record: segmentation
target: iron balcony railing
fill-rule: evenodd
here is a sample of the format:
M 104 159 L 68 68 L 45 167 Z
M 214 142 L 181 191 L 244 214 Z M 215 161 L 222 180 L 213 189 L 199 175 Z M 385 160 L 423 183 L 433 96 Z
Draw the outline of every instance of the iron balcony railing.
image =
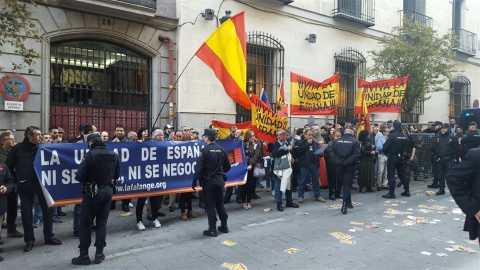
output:
M 156 0 L 115 0 L 117 1 L 139 6 L 154 9 L 156 9 Z
M 466 54 L 470 56 L 475 56 L 476 54 L 477 38 L 477 34 L 474 33 L 461 28 L 454 28 L 453 27 L 452 32 L 456 37 L 458 42 L 456 47 L 455 48 L 456 51 L 459 52 Z
M 418 22 L 420 24 L 425 25 L 431 27 L 433 26 L 433 21 L 432 17 L 427 16 L 421 13 L 408 9 L 404 9 L 403 12 L 402 21 L 403 19 L 404 18 L 409 19 L 414 22 Z
M 335 7 L 333 11 L 333 17 L 345 19 L 357 22 L 367 26 L 368 27 L 375 25 L 375 0 L 335 0 Z

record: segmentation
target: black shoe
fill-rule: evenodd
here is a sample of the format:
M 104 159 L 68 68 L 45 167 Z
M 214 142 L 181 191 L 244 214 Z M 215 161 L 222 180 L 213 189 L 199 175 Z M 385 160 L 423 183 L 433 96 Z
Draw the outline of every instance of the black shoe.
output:
M 164 213 L 159 211 L 158 214 L 159 217 L 164 217 L 167 215 Z M 155 219 L 150 220 L 152 221 Z
M 129 208 L 128 204 L 124 204 L 123 206 L 122 204 L 122 210 L 125 212 L 130 212 L 130 208 Z
M 341 212 L 343 214 L 347 214 L 347 206 L 345 202 L 342 203 Z
M 23 250 L 25 252 L 29 252 L 33 249 L 34 245 L 34 243 L 26 243 L 26 244 Z
M 352 203 L 350 202 L 351 203 L 347 203 L 346 206 L 348 208 L 353 209 L 354 208 Z
M 5 241 L 1 240 L 1 235 L 0 238 L 0 245 L 4 244 L 4 242 Z
M 169 207 L 169 212 L 174 212 L 175 211 L 175 207 Z
M 99 264 L 105 259 L 105 255 L 102 253 L 100 254 L 95 254 L 94 264 L 95 262 L 95 264 Z
M 9 232 L 7 233 L 7 237 L 12 238 L 20 238 L 24 237 L 24 234 L 23 233 L 18 231 L 18 230 L 13 231 L 15 232 Z
M 72 264 L 77 265 L 90 265 L 91 263 L 91 261 L 88 255 L 84 256 L 80 256 L 72 259 Z
M 3 248 L 0 248 L 0 253 L 3 253 Z
M 390 192 L 387 194 L 382 196 L 382 198 L 386 198 L 395 199 L 396 197 L 394 193 L 390 193 Z
M 218 226 L 217 230 L 218 228 L 218 232 L 219 231 L 223 233 L 228 233 L 229 231 L 227 226 L 221 225 L 223 226 Z
M 432 184 L 427 186 L 429 188 L 439 188 L 441 187 L 437 184 Z
M 242 204 L 242 200 L 240 199 L 236 199 L 237 204 Z
M 62 245 L 62 241 L 58 239 L 54 238 L 56 237 L 52 237 L 50 238 L 45 240 L 45 244 L 50 245 Z
M 336 199 L 334 195 L 330 195 L 329 198 L 330 200 L 335 201 Z
M 436 191 L 436 195 L 444 195 L 445 193 L 445 192 L 444 188 L 440 188 L 440 189 L 437 193 Z
M 79 230 L 74 230 L 73 235 L 74 233 L 74 238 L 77 239 L 79 239 Z
M 3 261 L 4 259 L 4 258 L 0 256 L 0 261 Z
M 296 208 L 299 208 L 299 205 L 295 203 L 291 202 L 289 203 L 288 204 L 287 202 L 286 207 Z
M 403 196 L 410 197 L 410 195 L 411 197 L 410 192 L 406 191 L 400 194 Z
M 284 209 L 282 205 L 278 204 L 277 205 L 277 210 L 280 211 L 284 211 Z
M 404 184 L 401 182 L 397 184 L 396 187 L 400 187 Z
M 59 211 L 57 212 L 58 216 L 67 216 L 67 214 L 66 213 L 62 211 Z
M 207 229 L 209 230 L 204 230 L 203 233 L 203 235 L 207 236 L 216 237 L 218 236 L 217 230 L 215 229 Z

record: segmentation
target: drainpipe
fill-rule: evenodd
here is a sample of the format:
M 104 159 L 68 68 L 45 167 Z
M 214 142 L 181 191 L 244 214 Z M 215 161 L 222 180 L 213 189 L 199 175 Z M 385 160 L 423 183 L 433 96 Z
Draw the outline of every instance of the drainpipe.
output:
M 174 50 L 174 45 L 173 41 L 170 37 L 166 36 L 159 35 L 158 37 L 159 41 L 169 43 L 169 90 L 173 92 L 170 94 L 169 103 L 169 118 L 168 123 L 173 126 L 174 126 L 173 119 L 174 121 L 174 95 L 173 91 L 174 77 L 174 73 L 173 68 L 174 62 L 173 58 Z

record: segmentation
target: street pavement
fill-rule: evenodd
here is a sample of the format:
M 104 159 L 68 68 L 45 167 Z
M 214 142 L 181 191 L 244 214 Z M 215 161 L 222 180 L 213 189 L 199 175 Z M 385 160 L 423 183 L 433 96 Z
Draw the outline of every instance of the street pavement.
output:
M 480 251 L 478 242 L 469 242 L 468 233 L 462 231 L 464 218 L 450 195 L 428 196 L 426 191 L 437 191 L 426 188 L 426 182 L 418 181 L 411 184 L 412 197 L 400 197 L 402 190 L 397 188 L 397 199 L 389 200 L 380 197 L 387 192 L 362 193 L 353 190 L 352 197 L 357 204 L 343 216 L 339 209 L 327 208 L 342 203 L 338 200 L 322 203 L 313 201 L 313 192 L 307 192 L 305 202 L 298 209 L 286 208 L 284 212 L 278 212 L 271 192 L 261 191 L 257 193 L 262 199 L 252 201 L 252 209 L 246 211 L 234 201 L 226 205 L 230 232 L 226 234 L 219 233 L 219 237 L 204 237 L 201 232 L 207 228 L 207 218 L 202 209 L 198 208 L 198 200 L 193 200 L 194 210 L 199 217 L 185 221 L 180 220 L 180 210 L 171 213 L 165 205 L 162 210 L 167 216 L 160 218 L 162 228 L 155 229 L 151 222 L 143 218 L 147 230 L 137 231 L 133 207 L 131 216 L 124 217 L 117 202 L 117 209 L 111 212 L 108 225 L 107 244 L 105 251 L 106 259 L 101 265 L 77 266 L 71 265 L 71 258 L 78 256 L 78 240 L 72 237 L 72 206 L 64 207 L 69 216 L 63 218 L 63 223 L 54 225 L 55 236 L 63 241 L 63 246 L 44 246 L 42 226 L 35 230 L 37 239 L 35 248 L 27 254 L 22 251 L 24 244 L 23 239 L 6 238 L 6 230 L 2 230 L 3 244 L 5 261 L 0 262 L 0 269 L 74 269 L 78 268 L 99 269 L 229 269 L 275 269 L 476 269 L 480 269 L 480 254 L 445 250 L 455 245 Z M 425 224 L 417 223 L 407 226 L 393 225 L 405 221 L 414 221 L 416 216 L 427 219 Z M 94 257 L 95 247 L 90 247 L 90 258 Z M 324 188 L 321 193 L 325 199 L 329 193 Z M 222 241 L 233 241 L 234 245 L 224 245 Z M 268 213 L 265 208 L 272 208 Z

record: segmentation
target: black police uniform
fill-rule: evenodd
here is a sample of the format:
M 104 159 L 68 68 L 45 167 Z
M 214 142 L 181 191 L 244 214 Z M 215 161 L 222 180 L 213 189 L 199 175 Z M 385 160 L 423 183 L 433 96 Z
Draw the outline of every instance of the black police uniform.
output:
M 342 183 L 343 187 L 343 202 L 341 211 L 343 214 L 347 214 L 347 208 L 353 208 L 351 197 L 351 186 L 353 182 L 354 169 L 355 165 L 360 157 L 360 142 L 354 138 L 354 136 L 347 134 L 343 134 L 339 139 L 335 140 L 332 144 L 330 152 L 330 156 L 333 162 L 336 164 L 337 176 Z M 341 192 L 337 189 L 336 192 L 338 194 Z
M 409 179 L 407 179 L 404 166 L 404 154 L 407 149 L 409 143 L 409 139 L 407 135 L 402 132 L 401 123 L 398 121 L 394 121 L 394 131 L 390 134 L 383 147 L 383 152 L 387 155 L 388 159 L 387 166 L 387 174 L 389 189 L 389 193 L 381 197 L 386 198 L 395 198 L 395 171 L 396 169 L 401 182 L 404 186 L 405 192 L 401 193 L 401 195 L 409 197 L 410 196 L 409 189 Z
M 440 190 L 435 194 L 440 195 L 445 194 L 445 177 L 448 171 L 454 164 L 454 162 L 458 155 L 458 141 L 457 137 L 451 134 L 448 131 L 443 134 L 441 132 L 435 135 L 434 142 L 432 146 L 432 150 L 436 157 L 436 171 L 435 171 L 439 184 Z M 444 125 L 444 128 L 448 128 L 448 125 Z
M 101 140 L 100 136 L 96 134 L 89 136 L 88 140 L 93 143 L 90 151 L 85 154 L 76 175 L 76 180 L 84 184 L 82 185 L 84 195 L 81 207 L 81 217 L 79 229 L 80 243 L 80 257 L 72 259 L 72 264 L 90 264 L 90 259 L 88 256 L 88 249 L 91 243 L 91 227 L 93 218 L 96 218 L 96 237 L 95 244 L 96 248 L 95 263 L 99 263 L 104 260 L 103 249 L 106 245 L 106 227 L 110 209 L 110 203 L 113 195 L 114 181 L 118 179 L 120 175 L 120 162 L 117 154 L 109 150 Z
M 465 145 L 465 151 L 467 151 L 471 149 L 476 148 L 480 145 L 480 134 L 476 132 L 469 132 L 466 136 L 466 137 L 462 139 L 461 143 Z
M 218 213 L 221 222 L 221 226 L 217 227 L 219 231 L 226 233 L 228 232 L 227 221 L 228 217 L 223 203 L 224 183 L 226 177 L 225 173 L 230 170 L 231 166 L 225 150 L 214 142 L 207 143 L 207 146 L 200 150 L 200 155 L 197 160 L 195 167 L 195 172 L 193 178 L 192 188 L 195 189 L 197 179 L 199 179 L 202 186 L 205 198 L 205 204 L 208 220 L 209 228 L 203 232 L 204 235 L 209 236 L 217 236 L 217 230 L 216 225 L 217 219 L 216 214 Z M 215 135 L 215 131 L 211 129 L 206 129 L 203 136 Z
M 447 172 L 446 179 L 452 197 L 466 215 L 463 231 L 468 231 L 470 240 L 474 240 L 480 237 L 480 224 L 475 216 L 480 210 L 480 204 L 478 199 L 480 195 L 480 148 L 476 148 L 467 152 L 466 157 L 457 165 Z

